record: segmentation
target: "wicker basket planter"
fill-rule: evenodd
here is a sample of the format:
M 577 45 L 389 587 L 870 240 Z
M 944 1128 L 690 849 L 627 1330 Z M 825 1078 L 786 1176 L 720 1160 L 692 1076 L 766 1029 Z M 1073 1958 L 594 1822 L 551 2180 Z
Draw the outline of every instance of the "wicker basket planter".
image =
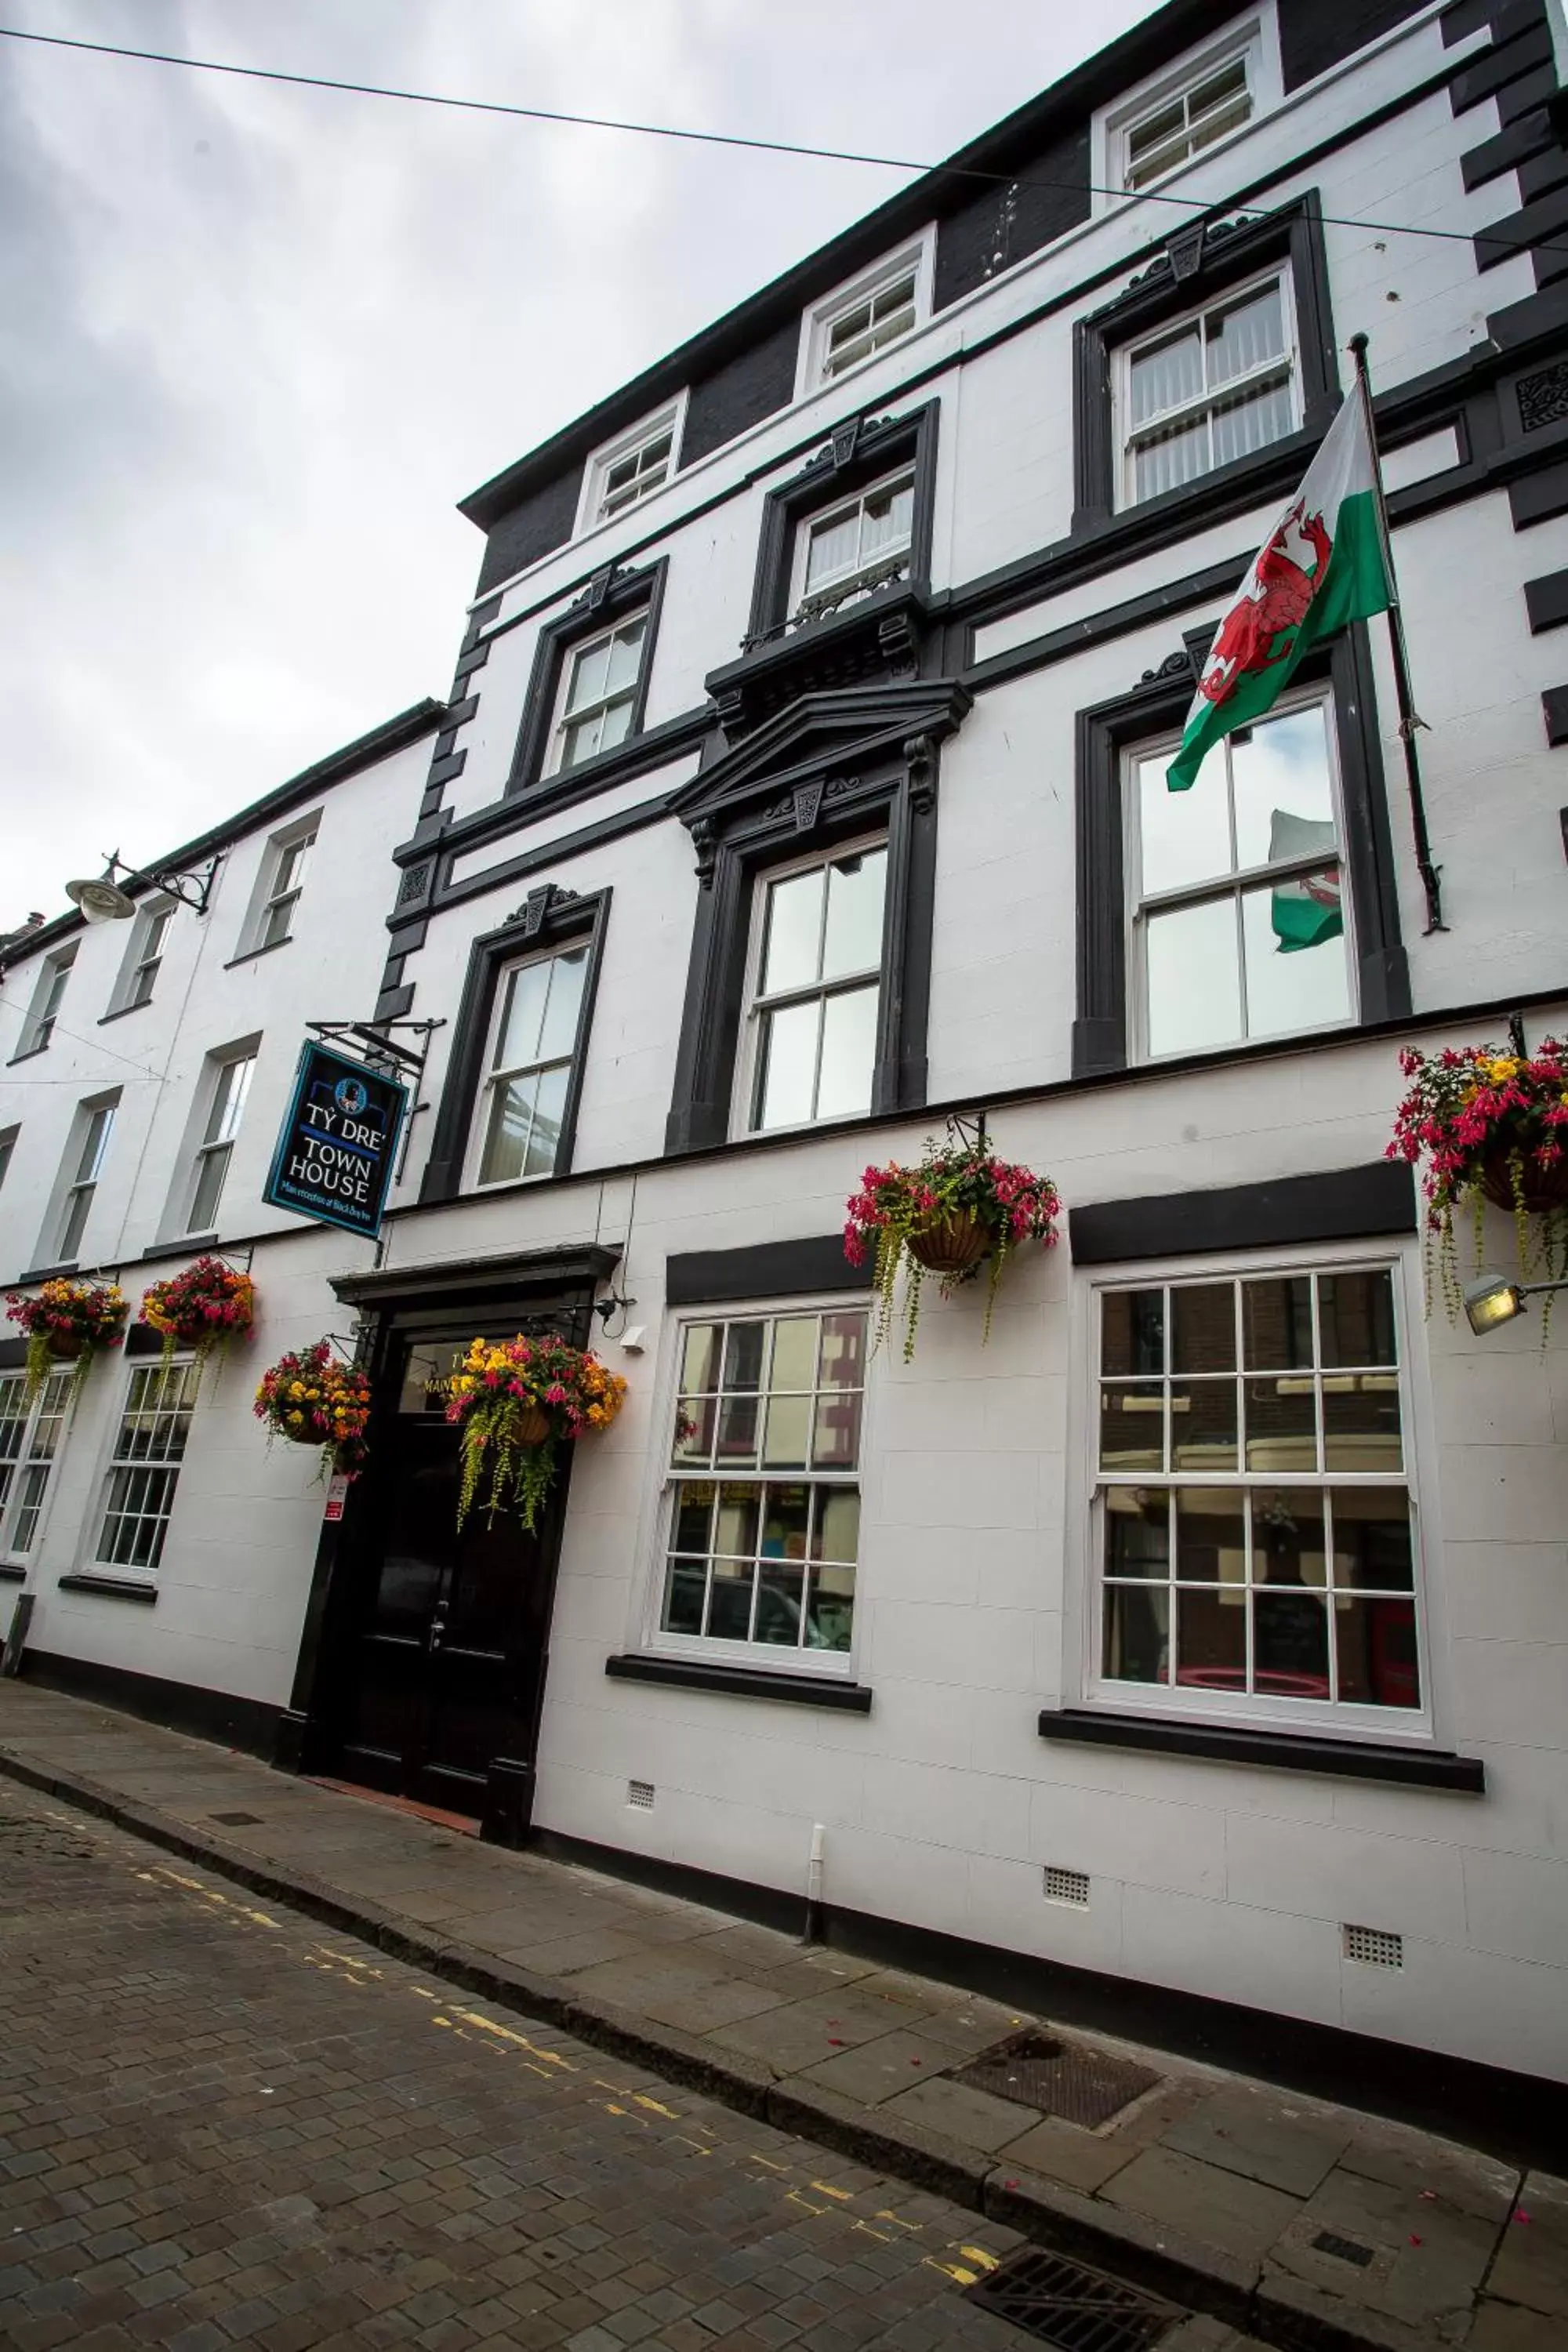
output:
M 995 1294 L 1006 1260 L 1018 1244 L 1033 1241 L 1048 1247 L 1056 1241 L 1060 1202 L 1053 1184 L 1026 1168 L 1003 1161 L 988 1149 L 983 1119 L 973 1129 L 952 1121 L 949 1144 L 928 1143 L 925 1158 L 912 1169 L 895 1163 L 865 1169 L 860 1190 L 847 1203 L 845 1253 L 853 1265 L 872 1262 L 878 1346 L 889 1337 L 900 1271 L 904 1278 L 904 1359 L 913 1355 L 924 1276 L 934 1275 L 944 1297 L 975 1278 L 984 1261 L 991 1264 L 982 1343 L 988 1335 Z
M 1486 1259 L 1485 1207 L 1489 1203 L 1512 1221 L 1520 1272 L 1527 1282 L 1544 1274 L 1549 1281 L 1568 1275 L 1568 1042 L 1546 1036 L 1529 1053 L 1517 1029 L 1508 1052 L 1489 1045 L 1447 1048 L 1429 1055 L 1409 1047 L 1399 1056 L 1407 1088 L 1397 1110 L 1388 1156 L 1419 1167 L 1426 1204 L 1427 1295 L 1438 1286 L 1452 1320 L 1463 1311 L 1463 1290 L 1458 1270 L 1457 1226 L 1463 1221 L 1473 1226 L 1477 1274 Z M 1544 1340 L 1550 1309 L 1549 1297 L 1541 1318 Z
M 928 1271 L 951 1278 L 976 1268 L 994 1245 L 994 1233 L 971 1211 L 960 1211 L 909 1235 L 906 1245 L 910 1255 Z

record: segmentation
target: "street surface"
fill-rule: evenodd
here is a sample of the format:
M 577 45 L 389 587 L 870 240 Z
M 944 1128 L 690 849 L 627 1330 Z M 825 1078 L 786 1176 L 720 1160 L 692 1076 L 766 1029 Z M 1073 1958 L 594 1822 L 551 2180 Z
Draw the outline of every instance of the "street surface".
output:
M 327 2352 L 407 2344 L 442 2352 L 520 2347 L 609 2352 L 640 2343 L 694 2352 L 723 2347 L 1025 2352 L 1031 2338 L 964 2300 L 961 2288 L 1017 2242 L 992 2224 L 439 1985 L 47 1797 L 0 1784 L 0 1974 L 6 2034 L 0 2058 L 0 2341 L 8 2352 L 114 2352 L 151 2344 L 179 2352 Z

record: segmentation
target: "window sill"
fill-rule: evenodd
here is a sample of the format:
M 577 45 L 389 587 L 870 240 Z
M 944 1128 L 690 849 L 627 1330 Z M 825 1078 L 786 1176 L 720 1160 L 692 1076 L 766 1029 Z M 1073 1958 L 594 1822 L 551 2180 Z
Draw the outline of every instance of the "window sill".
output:
M 868 1686 L 807 1675 L 784 1673 L 646 1654 L 611 1654 L 605 1663 L 607 1677 L 668 1685 L 862 1713 L 870 1712 L 873 1693 Z
M 135 1003 L 121 1006 L 100 1017 L 96 1025 L 105 1025 L 128 1016 L 132 1013 L 149 1008 L 154 1000 L 149 997 Z
M 1047 1709 L 1040 1712 L 1037 1728 L 1042 1738 L 1144 1750 L 1334 1776 L 1431 1787 L 1484 1795 L 1485 1768 L 1481 1759 L 1443 1751 L 1342 1739 L 1249 1727 L 1241 1728 L 1079 1709 Z
M 158 1595 L 156 1584 L 87 1571 L 64 1575 L 58 1580 L 58 1590 L 64 1591 L 83 1591 L 148 1605 L 155 1604 Z
M 15 1277 L 18 1286 L 29 1286 L 58 1278 L 71 1276 L 79 1273 L 79 1260 L 59 1262 L 26 1270 Z
M 18 1052 L 10 1057 L 7 1066 L 14 1066 L 36 1057 L 48 1050 L 48 1045 L 47 1040 L 44 1044 L 28 1047 Z
M 253 961 L 268 953 L 274 952 L 294 941 L 291 934 L 280 940 L 245 951 L 225 963 L 223 969 L 229 970 Z
M 24 1582 L 28 1572 L 24 1566 L 0 1561 L 0 1581 Z

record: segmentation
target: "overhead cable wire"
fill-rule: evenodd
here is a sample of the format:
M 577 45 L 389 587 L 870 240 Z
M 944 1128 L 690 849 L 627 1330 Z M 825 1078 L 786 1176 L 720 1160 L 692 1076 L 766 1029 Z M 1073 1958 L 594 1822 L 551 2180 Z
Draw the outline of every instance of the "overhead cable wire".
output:
M 1127 206 L 1160 205 L 1202 214 L 1214 210 L 1214 201 L 1153 191 L 1136 192 L 950 163 L 935 163 L 871 152 L 522 105 L 210 59 L 0 26 L 0 37 L 71 51 L 159 64 L 238 79 L 381 99 L 460 111 L 574 127 L 592 128 L 689 143 L 824 161 L 1049 193 L 1112 198 Z M 1510 253 L 1568 251 L 1543 240 L 1324 214 L 1323 224 L 1383 234 L 1495 247 Z

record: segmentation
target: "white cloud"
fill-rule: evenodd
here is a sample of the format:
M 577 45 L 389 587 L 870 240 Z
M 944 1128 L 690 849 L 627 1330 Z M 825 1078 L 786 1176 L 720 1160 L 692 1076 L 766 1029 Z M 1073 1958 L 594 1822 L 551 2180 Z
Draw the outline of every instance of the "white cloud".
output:
M 0 928 L 62 905 L 60 884 L 118 845 L 131 859 L 156 856 L 425 693 L 444 691 L 482 547 L 453 501 L 899 186 L 897 173 L 467 114 L 0 42 L 0 498 L 8 520 L 0 583 L 0 695 L 6 716 Z M 957 40 L 951 7 L 916 0 L 897 10 L 818 0 L 763 13 L 750 0 L 557 0 L 546 8 L 458 8 L 437 0 L 275 0 L 263 11 L 167 0 L 19 0 L 11 20 L 40 31 L 537 105 L 939 159 L 1148 11 L 1148 0 L 1110 0 L 1079 14 L 971 0 Z

